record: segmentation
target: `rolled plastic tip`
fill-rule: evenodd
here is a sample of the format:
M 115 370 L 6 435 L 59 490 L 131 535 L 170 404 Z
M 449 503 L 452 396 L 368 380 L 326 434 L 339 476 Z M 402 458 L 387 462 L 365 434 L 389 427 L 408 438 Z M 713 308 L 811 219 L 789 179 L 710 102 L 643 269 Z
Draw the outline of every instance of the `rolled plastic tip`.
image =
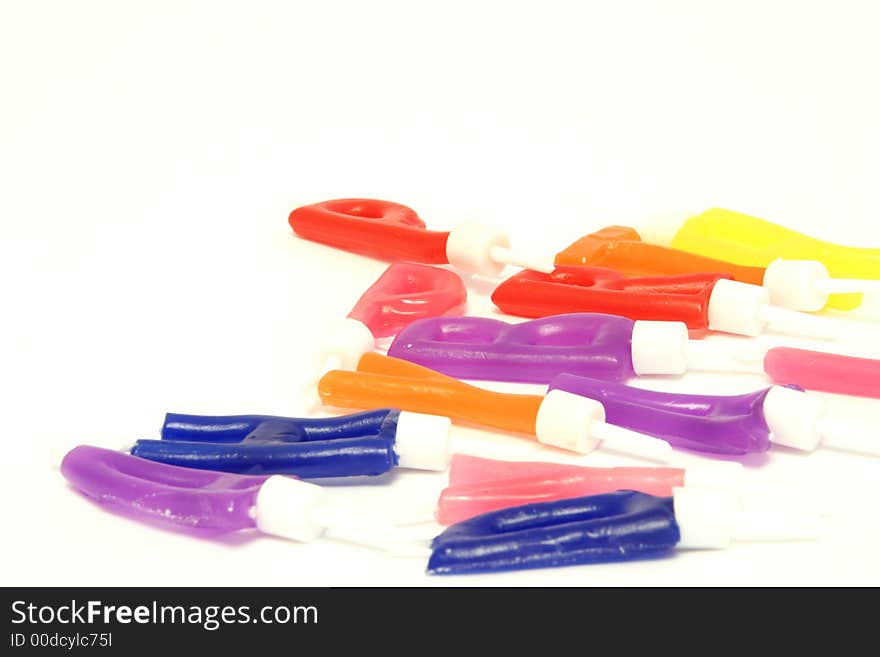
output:
M 820 538 L 822 531 L 821 519 L 818 514 L 809 512 L 794 512 L 790 509 L 745 510 L 737 509 L 729 496 L 707 489 L 682 487 L 673 489 L 674 514 L 682 536 L 677 546 L 684 549 L 714 549 L 726 547 L 733 541 L 791 541 L 814 540 Z
M 450 459 L 450 439 L 451 419 L 447 417 L 402 411 L 398 417 L 394 450 L 398 457 L 398 466 L 405 468 L 439 471 L 447 470 Z
M 611 450 L 654 462 L 667 463 L 673 458 L 673 450 L 668 442 L 634 431 L 606 423 L 604 407 L 599 401 L 559 390 L 552 390 L 546 395 L 539 408 L 536 420 L 536 436 L 541 443 L 583 454 L 590 453 L 601 444 Z

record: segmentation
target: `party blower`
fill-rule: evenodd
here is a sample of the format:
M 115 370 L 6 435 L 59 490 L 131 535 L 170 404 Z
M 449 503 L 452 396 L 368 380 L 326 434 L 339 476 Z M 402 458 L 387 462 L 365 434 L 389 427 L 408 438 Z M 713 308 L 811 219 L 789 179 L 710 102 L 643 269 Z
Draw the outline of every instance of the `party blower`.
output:
M 666 462 L 672 457 L 672 450 L 667 442 L 606 423 L 604 410 L 600 402 L 560 390 L 554 391 L 545 396 L 499 393 L 472 386 L 429 369 L 398 359 L 371 353 L 362 356 L 355 372 L 337 370 L 326 373 L 318 385 L 319 394 L 324 404 L 344 408 L 371 408 L 384 406 L 393 400 L 397 407 L 413 412 L 446 416 L 455 421 L 486 426 L 496 429 L 535 436 L 540 443 L 584 454 L 591 452 L 601 443 L 610 449 L 648 460 Z
M 817 260 L 790 260 L 779 258 L 773 259 L 764 266 L 740 265 L 682 250 L 643 241 L 637 231 L 629 227 L 611 226 L 579 239 L 557 255 L 555 261 L 557 265 L 597 266 L 612 269 L 628 277 L 646 277 L 713 272 L 730 275 L 734 281 L 766 287 L 771 305 L 798 311 L 819 311 L 827 305 L 833 293 L 880 293 L 880 281 L 875 280 L 832 278 L 826 266 Z
M 709 461 L 691 464 L 684 468 L 660 467 L 618 467 L 602 468 L 543 462 L 521 462 L 501 461 L 456 453 L 452 458 L 449 473 L 449 485 L 441 492 L 437 505 L 436 520 L 443 525 L 450 525 L 490 511 L 532 503 L 552 501 L 574 497 L 609 493 L 619 490 L 632 490 L 660 497 L 671 497 L 676 488 L 707 488 L 729 497 L 737 508 L 780 508 L 799 510 L 806 506 L 805 499 L 814 504 L 809 491 L 760 486 L 745 480 L 743 465 L 732 461 Z
M 297 208 L 289 214 L 289 225 L 300 237 L 355 253 L 391 262 L 406 261 L 435 265 L 448 264 L 472 274 L 493 277 L 499 275 L 506 265 L 511 265 L 548 272 L 553 270 L 553 258 L 532 256 L 511 249 L 509 238 L 503 231 L 475 222 L 463 222 L 450 231 L 430 231 L 415 211 L 404 205 L 381 200 L 356 198 L 331 200 Z
M 410 323 L 422 318 L 461 314 L 466 307 L 467 293 L 461 278 L 451 271 L 427 265 L 412 263 L 396 263 L 389 266 L 371 287 L 365 291 L 346 318 L 333 322 L 322 330 L 315 352 L 316 363 L 301 393 L 301 408 L 306 413 L 321 404 L 315 393 L 316 382 L 325 372 L 335 369 L 354 369 L 361 355 L 373 351 L 377 340 L 395 335 Z
M 847 246 L 817 239 L 759 218 L 719 208 L 714 208 L 694 216 L 686 214 L 672 215 L 646 222 L 640 231 L 646 241 L 712 258 L 719 258 L 741 265 L 772 268 L 772 263 L 780 258 L 791 262 L 776 267 L 790 281 L 801 280 L 793 289 L 800 288 L 805 296 L 804 303 L 813 299 L 816 303 L 830 293 L 828 307 L 846 310 L 858 307 L 863 298 L 858 294 L 842 294 L 852 292 L 877 291 L 876 284 L 869 279 L 880 279 L 880 249 Z M 816 262 L 822 263 L 823 267 L 817 267 Z
M 821 535 L 821 523 L 818 514 L 776 510 L 766 511 L 747 511 L 736 508 L 728 496 L 705 488 L 674 488 L 671 496 L 656 496 L 634 491 L 623 491 L 517 506 L 486 513 L 452 525 L 432 541 L 427 572 L 440 575 L 467 574 L 626 561 L 667 556 L 677 549 L 714 549 L 726 547 L 733 541 L 773 541 L 814 540 Z
M 71 486 L 108 509 L 138 520 L 182 529 L 201 530 L 214 535 L 253 530 L 297 541 L 308 542 L 324 536 L 378 549 L 392 549 L 399 542 L 395 526 L 378 514 L 353 513 L 337 500 L 331 500 L 320 486 L 283 476 L 250 476 L 213 472 L 158 463 L 115 451 L 84 445 L 72 449 L 62 460 L 61 472 Z
M 448 465 L 450 448 L 449 439 L 450 420 L 445 417 L 426 415 L 389 408 L 331 418 L 292 418 L 260 415 L 210 416 L 167 414 L 162 429 L 161 440 L 138 440 L 131 449 L 131 455 L 166 464 L 241 474 L 287 474 L 307 479 L 318 478 L 382 475 L 396 467 L 443 471 Z
M 550 394 L 559 390 L 601 401 L 609 421 L 620 426 L 664 439 L 674 446 L 706 453 L 737 455 L 765 451 L 773 444 L 803 451 L 812 451 L 821 446 L 837 450 L 880 456 L 880 440 L 875 436 L 856 433 L 838 424 L 826 411 L 824 401 L 796 387 L 776 385 L 741 395 L 700 395 L 651 391 L 623 384 L 562 373 L 549 383 Z
M 499 285 L 492 295 L 492 301 L 504 313 L 526 317 L 537 317 L 578 312 L 596 312 L 623 316 L 636 320 L 681 321 L 697 334 L 714 331 L 757 337 L 768 327 L 775 331 L 824 339 L 839 337 L 840 331 L 832 320 L 773 306 L 767 288 L 735 281 L 727 274 L 706 273 L 656 277 L 629 278 L 611 269 L 583 266 L 558 266 L 552 273 L 521 271 Z
M 574 313 L 547 317 L 513 324 L 496 319 L 477 317 L 444 317 L 419 320 L 402 330 L 391 344 L 388 354 L 435 370 L 455 378 L 545 384 L 559 374 L 567 373 L 611 381 L 624 381 L 637 376 L 656 375 L 679 375 L 689 371 L 733 372 L 765 375 L 778 384 L 794 384 L 807 389 L 859 396 L 880 397 L 880 360 L 876 360 L 786 347 L 775 347 L 770 349 L 736 348 L 705 340 L 691 340 L 685 323 L 639 320 L 596 313 Z

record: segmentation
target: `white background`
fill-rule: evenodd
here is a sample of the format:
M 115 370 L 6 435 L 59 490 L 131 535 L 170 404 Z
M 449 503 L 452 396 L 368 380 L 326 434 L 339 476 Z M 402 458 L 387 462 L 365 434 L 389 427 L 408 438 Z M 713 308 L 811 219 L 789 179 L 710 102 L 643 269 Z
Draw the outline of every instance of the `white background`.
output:
M 729 207 L 842 242 L 880 247 L 877 204 L 880 98 L 880 3 L 851 1 L 627 2 L 49 2 L 4 0 L 0 5 L 0 397 L 2 405 L 3 584 L 430 585 L 880 584 L 876 498 L 880 461 L 826 451 L 804 456 L 775 450 L 749 468 L 756 481 L 789 481 L 837 496 L 841 510 L 860 497 L 859 509 L 831 519 L 826 540 L 811 544 L 754 544 L 648 562 L 459 578 L 426 577 L 423 560 L 399 560 L 329 541 L 300 545 L 260 536 L 218 544 L 148 527 L 104 512 L 68 488 L 56 468 L 63 452 L 80 443 L 114 447 L 157 434 L 164 412 L 292 414 L 307 358 L 324 322 L 343 316 L 386 265 L 294 238 L 286 214 L 298 205 L 344 196 L 382 197 L 412 206 L 436 229 L 466 218 L 501 224 L 521 243 L 554 251 L 608 222 L 633 221 L 660 208 Z M 440 475 L 405 474 L 381 485 L 333 489 L 358 503 L 385 504 L 388 499 L 430 499 L 444 484 Z M 518 458 L 564 458 L 514 438 L 458 429 L 459 447 Z M 655 384 L 666 389 L 733 391 L 759 388 L 761 378 L 690 376 Z M 836 410 L 869 434 L 876 433 L 880 400 L 835 400 Z M 486 296 L 472 295 L 472 312 L 491 313 Z M 585 463 L 623 463 L 596 453 Z

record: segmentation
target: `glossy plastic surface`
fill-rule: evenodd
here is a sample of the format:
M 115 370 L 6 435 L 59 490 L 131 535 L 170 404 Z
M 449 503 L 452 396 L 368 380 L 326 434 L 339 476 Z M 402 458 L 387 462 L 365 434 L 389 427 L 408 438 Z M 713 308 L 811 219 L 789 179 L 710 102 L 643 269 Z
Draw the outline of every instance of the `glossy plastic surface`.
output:
M 674 236 L 671 245 L 675 248 L 710 257 L 720 258 L 744 265 L 765 266 L 777 258 L 809 260 L 817 260 L 823 263 L 833 278 L 880 279 L 880 249 L 846 246 L 817 239 L 759 218 L 719 208 L 714 208 L 687 220 Z M 827 306 L 845 310 L 855 308 L 861 303 L 862 294 L 834 294 L 830 298 Z
M 763 411 L 763 402 L 770 388 L 742 395 L 728 396 L 700 395 L 658 392 L 591 378 L 563 374 L 553 380 L 548 387 L 584 396 L 601 401 L 605 408 L 607 422 L 664 439 L 674 446 L 709 453 L 736 455 L 766 451 L 770 445 L 770 433 Z
M 633 321 L 627 318 L 595 313 L 575 313 L 550 317 L 514 324 L 488 318 L 471 317 L 426 319 L 415 322 L 401 331 L 388 350 L 389 355 L 422 365 L 456 378 L 518 382 L 547 383 L 559 373 L 572 373 L 611 380 L 624 380 L 635 376 L 632 365 L 631 340 Z
M 708 303 L 715 283 L 720 279 L 731 277 L 723 274 L 693 274 L 663 277 L 627 278 L 613 270 L 596 267 L 560 266 L 550 275 L 527 270 L 521 271 L 499 285 L 491 296 L 493 301 L 504 313 L 526 317 L 545 317 L 551 315 L 586 312 L 618 315 L 636 320 L 682 321 L 698 335 L 708 331 Z
M 486 513 L 449 527 L 432 541 L 432 553 L 428 566 L 429 573 L 442 575 L 492 572 L 631 560 L 664 556 L 671 552 L 680 539 L 680 531 L 674 516 L 672 498 L 656 497 L 633 491 L 619 491 L 614 493 L 524 505 Z
M 483 513 L 518 505 L 613 492 L 617 490 L 635 490 L 656 496 L 672 496 L 672 488 L 684 485 L 684 470 L 679 468 L 631 467 L 597 468 L 542 462 L 518 462 L 498 461 L 456 453 L 452 460 L 448 486 L 442 491 L 438 501 L 437 519 L 440 524 L 449 525 Z
M 398 463 L 394 445 L 399 410 L 385 409 L 332 418 L 290 418 L 254 415 L 236 416 L 204 416 L 167 414 L 162 431 L 162 440 L 139 440 L 131 450 L 132 455 L 173 465 L 243 474 L 291 474 L 303 478 L 313 478 L 378 475 L 388 471 Z
M 101 448 L 83 445 L 73 449 L 64 458 L 61 465 L 62 474 L 72 486 L 85 495 L 110 509 L 138 520 L 222 532 L 256 528 L 252 515 L 258 491 L 268 477 L 237 475 L 172 466 Z
M 806 389 L 849 395 L 880 398 L 880 360 L 862 358 L 784 347 L 769 349 L 764 360 L 764 367 L 767 374 L 773 381 L 783 384 L 795 384 Z
M 412 263 L 396 263 L 391 265 L 361 297 L 347 317 L 363 322 L 376 338 L 396 335 L 399 331 L 413 322 L 422 318 L 460 314 L 464 311 L 467 295 L 465 285 L 459 276 L 451 271 L 431 266 Z
M 409 261 L 430 264 L 447 264 L 446 247 L 449 232 L 428 231 L 424 222 L 415 211 L 406 206 L 383 200 L 354 198 L 330 200 L 297 208 L 290 213 L 288 221 L 295 233 L 303 238 L 359 254 L 390 262 Z
M 500 393 L 477 388 L 427 368 L 396 358 L 370 353 L 362 357 L 355 372 L 336 370 L 324 375 L 317 386 L 323 404 L 345 408 L 374 408 L 392 404 L 403 410 L 449 417 L 454 421 L 483 425 L 506 431 L 534 435 L 538 408 L 543 400 L 543 396 Z
M 643 277 L 711 273 L 729 274 L 734 280 L 760 286 L 763 282 L 765 267 L 745 266 L 680 250 L 643 242 L 637 231 L 631 228 L 619 226 L 610 226 L 579 239 L 557 255 L 555 261 L 557 265 L 595 266 L 612 269 L 628 277 Z

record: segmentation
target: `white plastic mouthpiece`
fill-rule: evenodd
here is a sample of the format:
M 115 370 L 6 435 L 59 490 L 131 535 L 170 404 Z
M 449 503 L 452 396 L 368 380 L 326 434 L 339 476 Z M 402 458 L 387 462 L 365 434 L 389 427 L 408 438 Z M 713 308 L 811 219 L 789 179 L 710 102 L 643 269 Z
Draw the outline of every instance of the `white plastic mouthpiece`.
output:
M 322 376 L 331 370 L 355 370 L 362 355 L 373 351 L 376 339 L 366 325 L 356 319 L 344 318 L 329 324 L 325 329 L 315 351 L 315 360 L 297 397 L 297 407 L 299 411 L 308 414 L 315 411 L 322 403 L 317 391 L 317 385 Z
M 637 375 L 676 375 L 691 371 L 713 371 L 763 373 L 763 360 L 766 350 L 741 350 L 733 351 L 727 346 L 705 340 L 690 340 L 687 327 L 683 322 L 654 321 L 638 320 L 633 325 L 631 348 L 633 368 Z
M 398 457 L 399 467 L 424 470 L 443 471 L 448 467 L 450 459 L 450 438 L 451 420 L 447 417 L 402 411 L 398 418 L 394 450 Z
M 559 390 L 552 390 L 545 397 L 539 408 L 536 420 L 536 436 L 541 443 L 584 454 L 591 452 L 601 444 L 609 449 L 654 462 L 667 463 L 673 456 L 672 449 L 668 442 L 634 431 L 606 423 L 604 407 L 599 401 Z
M 784 308 L 798 311 L 811 312 L 818 311 L 825 307 L 831 294 L 848 294 L 852 293 L 875 294 L 880 293 L 880 280 L 832 278 L 824 264 L 818 261 L 777 259 L 769 264 L 765 272 L 763 284 L 769 291 L 772 304 Z
M 771 305 L 769 291 L 766 287 L 752 285 L 728 279 L 720 279 L 713 287 L 708 306 L 708 327 L 712 330 L 754 337 L 761 334 L 769 323 L 773 329 L 787 333 L 825 339 L 837 338 L 838 330 L 827 318 L 818 317 Z
M 535 256 L 519 252 L 511 248 L 509 237 L 504 232 L 489 226 L 475 222 L 465 222 L 458 225 L 450 232 L 446 246 L 446 254 L 450 264 L 467 272 L 489 277 L 497 277 L 508 264 L 550 274 L 554 269 L 553 257 Z
M 821 536 L 821 522 L 818 514 L 809 512 L 794 512 L 790 509 L 748 510 L 738 509 L 729 496 L 706 489 L 682 487 L 673 490 L 674 513 L 682 536 L 677 547 L 685 549 L 714 549 L 726 547 L 733 541 L 778 541 L 815 540 Z
M 375 549 L 388 550 L 396 543 L 395 531 L 392 524 L 370 515 L 356 515 L 332 502 L 323 487 L 286 476 L 275 475 L 268 478 L 258 491 L 254 513 L 257 528 L 265 533 L 301 542 L 310 542 L 320 537 L 325 536 Z

